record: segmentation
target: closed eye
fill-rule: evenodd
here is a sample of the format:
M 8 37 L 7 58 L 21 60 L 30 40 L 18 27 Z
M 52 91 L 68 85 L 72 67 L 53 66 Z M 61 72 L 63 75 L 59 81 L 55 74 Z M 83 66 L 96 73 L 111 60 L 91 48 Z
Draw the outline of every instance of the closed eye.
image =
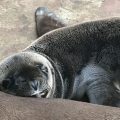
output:
M 18 85 L 21 83 L 26 83 L 26 80 L 24 79 L 19 79 L 19 78 L 15 80 L 15 84 Z

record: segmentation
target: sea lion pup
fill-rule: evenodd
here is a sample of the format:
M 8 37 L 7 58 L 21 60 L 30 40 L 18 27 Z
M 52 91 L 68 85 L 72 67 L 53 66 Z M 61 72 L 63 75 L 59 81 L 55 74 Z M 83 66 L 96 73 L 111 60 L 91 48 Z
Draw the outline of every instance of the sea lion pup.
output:
M 120 99 L 119 94 L 120 94 L 119 79 L 118 74 L 119 76 L 120 56 L 120 18 L 112 18 L 114 19 L 109 19 L 89 22 L 67 27 L 59 28 L 59 27 L 63 27 L 58 25 L 59 29 L 54 30 L 45 34 L 39 38 L 29 46 L 21 52 L 7 58 L 0 63 L 0 85 L 1 91 L 16 95 L 25 96 L 34 96 L 48 98 L 63 98 L 77 100 L 81 100 L 86 93 L 90 102 L 97 104 L 115 106 L 120 106 L 119 103 Z M 36 12 L 36 17 L 37 31 L 39 36 L 44 32 L 39 33 L 41 28 L 40 28 L 42 19 L 37 19 L 41 17 L 41 12 L 44 17 L 44 8 L 38 8 Z M 53 23 L 57 23 L 55 19 Z

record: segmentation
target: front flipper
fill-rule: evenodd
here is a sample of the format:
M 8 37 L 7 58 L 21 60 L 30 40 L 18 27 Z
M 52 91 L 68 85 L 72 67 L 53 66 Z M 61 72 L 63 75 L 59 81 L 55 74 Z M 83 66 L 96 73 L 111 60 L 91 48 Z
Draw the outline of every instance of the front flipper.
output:
M 86 66 L 81 72 L 81 76 L 86 85 L 86 92 L 88 96 L 90 103 L 92 103 L 102 105 L 117 106 L 115 102 L 117 100 L 119 100 L 117 91 L 116 90 L 112 82 L 112 74 L 108 72 L 99 66 L 94 64 L 90 64 Z
M 116 97 L 117 93 L 115 90 L 114 85 L 113 87 L 112 83 L 106 82 L 101 81 L 103 82 L 101 82 L 96 80 L 93 84 L 92 82 L 90 86 L 90 83 L 87 89 L 87 94 L 89 98 L 91 104 L 92 103 L 102 105 L 116 106 L 116 103 L 115 103 L 117 96 Z
M 39 37 L 48 32 L 55 29 L 60 28 L 65 26 L 65 24 L 55 15 L 57 14 L 55 14 L 47 9 L 48 8 L 43 7 L 39 7 L 39 9 L 38 7 L 35 13 L 36 26 L 37 30 L 38 37 Z

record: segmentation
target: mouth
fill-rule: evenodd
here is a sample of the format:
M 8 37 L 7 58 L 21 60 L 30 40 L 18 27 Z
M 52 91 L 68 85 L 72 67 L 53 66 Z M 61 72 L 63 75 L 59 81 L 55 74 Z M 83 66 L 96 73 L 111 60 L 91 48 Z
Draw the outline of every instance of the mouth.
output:
M 38 90 L 34 92 L 31 96 L 31 97 L 35 97 L 46 98 L 47 94 L 48 94 L 48 90 L 46 89 L 42 91 L 40 91 Z

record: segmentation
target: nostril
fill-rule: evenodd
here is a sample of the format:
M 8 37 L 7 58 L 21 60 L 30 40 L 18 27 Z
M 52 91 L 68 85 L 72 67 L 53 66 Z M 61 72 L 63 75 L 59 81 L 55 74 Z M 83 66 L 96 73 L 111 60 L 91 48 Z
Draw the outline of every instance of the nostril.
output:
M 35 85 L 32 86 L 34 90 L 37 90 L 37 86 Z
M 10 81 L 8 80 L 3 80 L 2 83 L 2 87 L 6 88 L 7 89 L 10 83 Z

